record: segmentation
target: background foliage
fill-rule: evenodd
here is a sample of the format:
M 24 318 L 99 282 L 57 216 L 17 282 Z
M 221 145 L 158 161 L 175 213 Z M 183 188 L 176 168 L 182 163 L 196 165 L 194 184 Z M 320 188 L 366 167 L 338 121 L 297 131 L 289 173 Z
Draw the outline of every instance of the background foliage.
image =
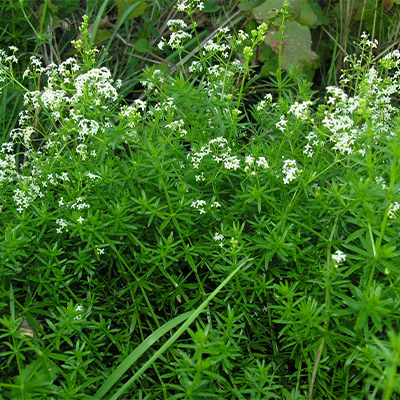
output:
M 399 323 L 399 133 L 396 103 L 398 84 L 396 57 L 383 58 L 397 46 L 399 4 L 394 1 L 292 1 L 288 8 L 281 0 L 248 2 L 204 2 L 204 8 L 183 15 L 170 2 L 82 1 L 42 1 L 3 2 L 1 47 L 18 46 L 18 64 L 2 56 L 2 68 L 8 74 L 1 95 L 1 150 L 0 226 L 0 398 L 97 399 L 105 398 L 168 399 L 224 398 L 229 399 L 395 399 L 399 397 L 400 332 Z M 166 20 L 180 18 L 197 23 L 196 36 L 183 43 L 183 48 L 157 47 L 161 37 L 172 38 Z M 228 62 L 218 50 L 206 50 L 209 39 L 231 45 Z M 216 28 L 229 27 L 235 36 L 227 39 Z M 360 35 L 365 29 L 379 45 Z M 72 41 L 82 39 L 83 45 L 71 46 Z M 80 30 L 83 14 L 89 16 Z M 199 56 L 200 65 L 191 64 Z

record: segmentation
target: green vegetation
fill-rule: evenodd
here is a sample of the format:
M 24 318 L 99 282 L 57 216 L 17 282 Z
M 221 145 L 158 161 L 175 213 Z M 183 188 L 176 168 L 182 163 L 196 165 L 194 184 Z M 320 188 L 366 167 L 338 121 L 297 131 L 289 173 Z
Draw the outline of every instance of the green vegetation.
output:
M 46 0 L 42 2 L 5 2 L 0 11 L 4 28 L 0 53 L 0 229 L 0 399 L 280 399 L 284 400 L 367 399 L 400 399 L 400 252 L 400 120 L 397 94 L 400 88 L 400 52 L 396 49 L 399 6 L 396 1 L 315 1 L 311 0 L 235 2 L 188 0 L 167 3 L 124 0 L 88 1 L 83 5 L 77 1 Z

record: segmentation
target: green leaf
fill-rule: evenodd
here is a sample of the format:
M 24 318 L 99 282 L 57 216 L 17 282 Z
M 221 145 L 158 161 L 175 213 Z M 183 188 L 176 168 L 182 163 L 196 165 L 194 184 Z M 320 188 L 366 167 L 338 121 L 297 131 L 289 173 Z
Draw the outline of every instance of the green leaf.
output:
M 255 0 L 255 1 L 247 3 L 240 3 L 238 6 L 239 9 L 243 11 L 250 11 L 262 4 L 265 1 L 261 0 Z
M 318 56 L 311 48 L 311 34 L 309 28 L 300 24 L 299 22 L 289 20 L 285 22 L 286 28 L 284 33 L 284 37 L 282 45 L 282 65 L 284 69 L 288 70 L 290 66 L 294 66 L 298 67 L 297 74 L 306 74 L 306 79 L 311 80 L 318 65 Z M 269 31 L 266 36 L 265 43 L 271 46 L 274 51 L 279 55 L 279 41 L 273 31 Z
M 99 31 L 98 29 L 94 42 L 94 44 L 98 44 L 108 39 L 112 36 L 112 33 L 108 30 L 104 29 L 100 29 Z
M 312 10 L 307 0 L 291 0 L 290 3 L 288 20 L 293 20 L 298 22 L 302 25 L 309 27 L 315 25 L 318 21 L 317 17 Z M 253 13 L 256 19 L 264 22 L 269 23 L 275 20 L 278 16 L 279 10 L 283 9 L 284 3 L 285 0 L 268 0 L 258 7 L 254 8 Z
M 128 9 L 131 6 L 135 4 L 136 6 L 129 14 L 128 20 L 129 19 L 133 19 L 138 17 L 143 14 L 144 14 L 145 10 L 146 10 L 147 4 L 144 0 L 140 1 L 134 0 L 115 0 L 118 10 L 118 19 L 120 20 Z
M 222 7 L 215 4 L 217 2 L 209 0 L 205 0 L 203 1 L 204 7 L 202 11 L 204 13 L 214 13 L 220 10 L 221 8 Z
M 149 43 L 147 39 L 139 39 L 135 44 L 135 50 L 140 53 L 145 53 L 153 50 L 149 47 Z
M 169 321 L 163 325 L 154 332 L 149 336 L 126 358 L 118 367 L 107 379 L 96 393 L 95 396 L 96 399 L 102 399 L 105 395 L 112 387 L 121 377 L 136 361 L 140 357 L 146 352 L 148 348 L 156 342 L 159 338 L 168 333 L 177 325 L 188 319 L 192 315 L 194 311 L 189 311 Z
M 315 2 L 311 2 L 309 5 L 312 11 L 315 15 L 317 17 L 317 21 L 311 26 L 314 27 L 321 25 L 330 23 L 329 22 L 328 19 L 318 3 Z

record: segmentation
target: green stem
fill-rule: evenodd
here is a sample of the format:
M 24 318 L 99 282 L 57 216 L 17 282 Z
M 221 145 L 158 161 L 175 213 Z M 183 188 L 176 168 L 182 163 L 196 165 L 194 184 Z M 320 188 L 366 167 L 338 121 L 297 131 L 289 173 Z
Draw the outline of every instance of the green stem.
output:
M 373 246 L 375 261 L 372 267 L 368 281 L 366 292 L 368 296 L 373 280 L 375 271 L 379 256 L 380 250 L 384 236 L 389 216 L 390 209 L 391 203 L 393 196 L 394 188 L 396 181 L 397 163 L 398 153 L 400 149 L 396 142 L 394 145 L 394 152 L 392 162 L 389 193 L 390 193 L 390 200 L 385 210 L 385 213 L 381 224 L 379 236 L 374 246 L 372 227 L 370 223 L 368 225 L 370 234 L 371 242 Z
M 389 368 L 390 368 L 390 372 L 388 378 L 388 383 L 384 390 L 383 396 L 383 400 L 391 400 L 392 398 L 391 396 L 394 389 L 396 385 L 395 381 L 397 376 L 397 365 L 399 361 L 399 353 L 397 352 L 396 351 L 393 359 L 392 364 Z
M 196 38 L 198 46 L 201 61 L 203 64 L 203 68 L 205 68 L 205 64 L 204 66 L 205 61 L 202 49 L 201 42 L 196 29 L 195 26 L 196 24 L 193 18 L 193 17 L 192 13 L 189 14 L 190 16 L 193 28 Z
M 38 40 L 35 47 L 33 54 L 36 54 L 40 45 L 42 40 L 42 36 L 44 27 L 45 19 L 47 11 L 48 3 L 49 0 L 45 0 L 43 11 L 40 28 L 38 36 Z

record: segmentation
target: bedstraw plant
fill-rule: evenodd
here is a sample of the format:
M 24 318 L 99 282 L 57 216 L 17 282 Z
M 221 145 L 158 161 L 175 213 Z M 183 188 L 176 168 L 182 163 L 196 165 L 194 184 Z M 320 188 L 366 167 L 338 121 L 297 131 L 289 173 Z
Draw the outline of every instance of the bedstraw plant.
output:
M 0 51 L 0 85 L 17 85 L 24 90 L 24 110 L 20 113 L 19 124 L 0 146 L 0 399 L 298 399 L 400 399 L 398 371 L 400 364 L 399 290 L 400 132 L 397 107 L 391 99 L 399 90 L 400 53 L 394 50 L 375 65 L 369 53 L 376 43 L 363 34 L 358 45 L 360 52 L 350 57 L 339 87 L 328 87 L 324 99 L 313 98 L 309 83 L 299 80 L 297 91 L 279 88 L 280 97 L 268 93 L 253 106 L 246 101 L 246 87 L 253 76 L 253 49 L 264 41 L 267 25 L 261 25 L 249 34 L 221 29 L 191 61 L 169 75 L 154 67 L 145 69 L 141 78 L 145 96 L 128 104 L 117 94 L 121 83 L 113 80 L 107 68 L 97 66 L 98 52 L 90 46 L 88 22 L 84 17 L 82 40 L 74 43 L 79 56 L 44 67 L 39 58 L 33 57 L 21 80 L 12 74 L 19 57 L 17 47 Z M 180 0 L 176 10 L 189 15 L 192 27 L 180 19 L 169 21 L 170 34 L 158 46 L 172 46 L 184 60 L 184 41 L 197 36 L 195 12 L 203 6 L 199 0 Z

